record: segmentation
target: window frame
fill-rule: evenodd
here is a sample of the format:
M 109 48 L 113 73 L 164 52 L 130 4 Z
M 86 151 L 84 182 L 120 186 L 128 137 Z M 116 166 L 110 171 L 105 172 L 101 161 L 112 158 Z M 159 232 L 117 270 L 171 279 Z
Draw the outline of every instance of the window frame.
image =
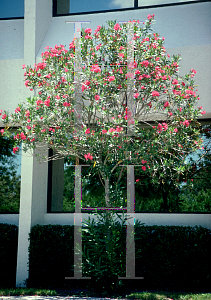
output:
M 52 5 L 52 16 L 54 17 L 58 17 L 75 15 L 94 14 L 111 12 L 120 11 L 124 11 L 141 9 L 145 9 L 161 7 L 175 6 L 182 5 L 193 4 L 207 2 L 211 2 L 211 0 L 198 0 L 192 1 L 194 0 L 188 0 L 181 2 L 173 2 L 178 0 L 172 0 L 172 3 L 164 4 L 158 4 L 146 6 L 138 6 L 138 0 L 134 0 L 134 5 L 133 7 L 125 8 L 114 9 L 97 11 L 79 12 L 78 13 L 74 12 L 75 13 L 59 14 L 57 12 L 57 0 L 53 0 Z

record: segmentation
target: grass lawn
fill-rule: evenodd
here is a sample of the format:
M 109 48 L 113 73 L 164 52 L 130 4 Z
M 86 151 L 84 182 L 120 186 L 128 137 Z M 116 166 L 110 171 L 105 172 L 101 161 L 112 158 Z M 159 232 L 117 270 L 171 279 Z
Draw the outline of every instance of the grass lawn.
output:
M 194 293 L 174 292 L 170 292 L 154 291 L 152 292 L 146 291 L 144 292 L 136 292 L 122 296 L 115 295 L 115 298 L 141 299 L 146 300 L 199 300 L 197 299 L 204 300 L 211 300 L 211 293 Z M 73 290 L 69 291 L 65 290 L 50 290 L 46 289 L 26 288 L 18 288 L 16 289 L 0 289 L 0 296 L 12 296 L 27 295 L 50 296 L 80 296 L 85 297 L 98 296 L 90 290 Z

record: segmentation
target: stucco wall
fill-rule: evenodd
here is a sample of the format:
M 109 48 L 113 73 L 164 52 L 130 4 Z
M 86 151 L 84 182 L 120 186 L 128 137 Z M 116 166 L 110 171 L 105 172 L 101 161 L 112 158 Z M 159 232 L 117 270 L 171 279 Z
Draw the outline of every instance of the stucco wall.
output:
M 140 222 L 150 226 L 155 225 L 183 226 L 201 226 L 207 228 L 211 230 L 211 214 L 174 213 L 135 213 L 135 220 L 139 220 Z M 44 215 L 44 220 L 43 225 L 49 225 L 47 224 L 56 225 L 74 225 L 74 213 L 49 213 Z M 19 214 L 0 214 L 0 223 L 14 224 L 14 225 L 18 226 Z M 82 221 L 87 220 L 88 218 L 88 214 L 83 212 L 82 217 Z

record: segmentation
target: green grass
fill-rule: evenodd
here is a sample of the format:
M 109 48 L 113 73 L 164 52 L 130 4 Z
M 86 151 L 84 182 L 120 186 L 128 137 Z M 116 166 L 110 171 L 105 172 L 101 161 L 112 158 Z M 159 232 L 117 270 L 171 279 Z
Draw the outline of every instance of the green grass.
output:
M 31 288 L 14 288 L 10 289 L 0 289 L 0 296 L 22 296 L 31 295 L 48 296 L 57 296 L 58 294 L 59 293 L 54 290 L 41 289 Z
M 211 293 L 189 293 L 169 292 L 165 292 L 159 291 L 155 292 L 151 292 L 145 291 L 147 292 L 138 292 L 132 293 L 124 296 L 118 297 L 121 298 L 135 299 L 150 300 L 211 300 Z M 30 295 L 47 296 L 56 296 L 60 295 L 67 296 L 84 296 L 82 297 L 89 296 L 96 296 L 93 292 L 86 290 L 73 290 L 71 291 L 59 290 L 41 289 L 31 288 L 17 288 L 13 289 L 0 289 L 0 296 L 26 296 Z
M 133 299 L 152 300 L 199 300 L 210 300 L 211 298 L 211 293 L 188 293 L 168 292 L 139 292 L 137 293 L 132 293 L 128 295 L 125 296 L 128 298 Z

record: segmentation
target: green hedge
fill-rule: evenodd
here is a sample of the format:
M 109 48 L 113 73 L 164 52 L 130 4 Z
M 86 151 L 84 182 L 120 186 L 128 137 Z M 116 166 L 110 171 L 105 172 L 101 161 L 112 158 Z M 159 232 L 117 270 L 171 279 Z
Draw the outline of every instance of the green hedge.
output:
M 135 231 L 136 243 L 136 252 L 141 249 L 141 257 L 136 258 L 136 276 L 144 277 L 144 280 L 136 281 L 140 289 L 161 289 L 210 292 L 211 280 L 211 231 L 205 228 L 201 227 L 163 226 L 138 226 Z M 75 286 L 77 280 L 65 280 L 64 277 L 73 277 L 74 245 L 74 226 L 48 225 L 43 226 L 37 225 L 31 229 L 30 237 L 29 258 L 29 274 L 28 287 L 57 288 L 65 288 L 70 285 Z M 18 230 L 17 226 L 5 224 L 0 224 L 0 287 L 11 287 L 15 285 Z M 121 251 L 125 248 L 125 227 L 123 231 L 119 233 L 118 237 Z M 93 241 L 91 243 L 83 241 L 83 245 L 87 250 L 92 251 Z M 89 265 L 84 261 L 84 268 L 83 273 L 90 270 Z M 99 229 L 99 236 L 103 243 L 102 231 Z M 89 280 L 84 280 L 86 285 Z M 94 275 L 90 272 L 90 277 Z
M 136 258 L 136 275 L 145 279 L 139 281 L 138 286 L 143 289 L 158 289 L 202 291 L 209 291 L 211 276 L 211 231 L 205 228 L 201 227 L 163 226 L 140 226 L 136 228 L 136 252 L 141 248 L 141 257 Z M 73 234 L 74 226 L 50 226 L 36 226 L 31 229 L 29 255 L 30 255 L 29 274 L 29 285 L 36 287 L 54 287 L 54 288 L 67 286 L 70 281 L 64 279 L 65 276 L 73 276 L 73 247 L 74 243 Z M 119 243 L 125 248 L 125 229 L 120 235 Z M 82 245 L 91 250 L 93 242 L 89 245 L 87 242 Z M 88 269 L 86 262 L 83 266 Z
M 14 225 L 2 224 L 1 222 L 0 227 L 0 287 L 4 287 L 4 288 L 8 287 L 13 287 L 15 286 L 16 278 L 16 270 L 17 256 L 18 234 L 18 227 Z
M 142 257 L 136 260 L 136 276 L 144 276 L 143 284 L 146 289 L 162 289 L 192 291 L 206 291 L 210 292 L 211 280 L 211 231 L 205 228 L 201 227 L 163 226 L 145 226 L 136 230 L 137 235 L 142 235 L 142 239 L 136 242 L 136 247 L 141 247 L 142 251 Z
M 30 237 L 29 256 L 29 274 L 28 287 L 40 287 L 44 288 L 47 287 L 51 288 L 56 287 L 62 287 L 65 281 L 64 277 L 69 277 L 73 276 L 73 271 L 71 271 L 74 259 L 74 253 L 73 249 L 74 241 L 74 227 L 72 226 L 49 225 L 43 226 L 37 225 L 31 229 Z

